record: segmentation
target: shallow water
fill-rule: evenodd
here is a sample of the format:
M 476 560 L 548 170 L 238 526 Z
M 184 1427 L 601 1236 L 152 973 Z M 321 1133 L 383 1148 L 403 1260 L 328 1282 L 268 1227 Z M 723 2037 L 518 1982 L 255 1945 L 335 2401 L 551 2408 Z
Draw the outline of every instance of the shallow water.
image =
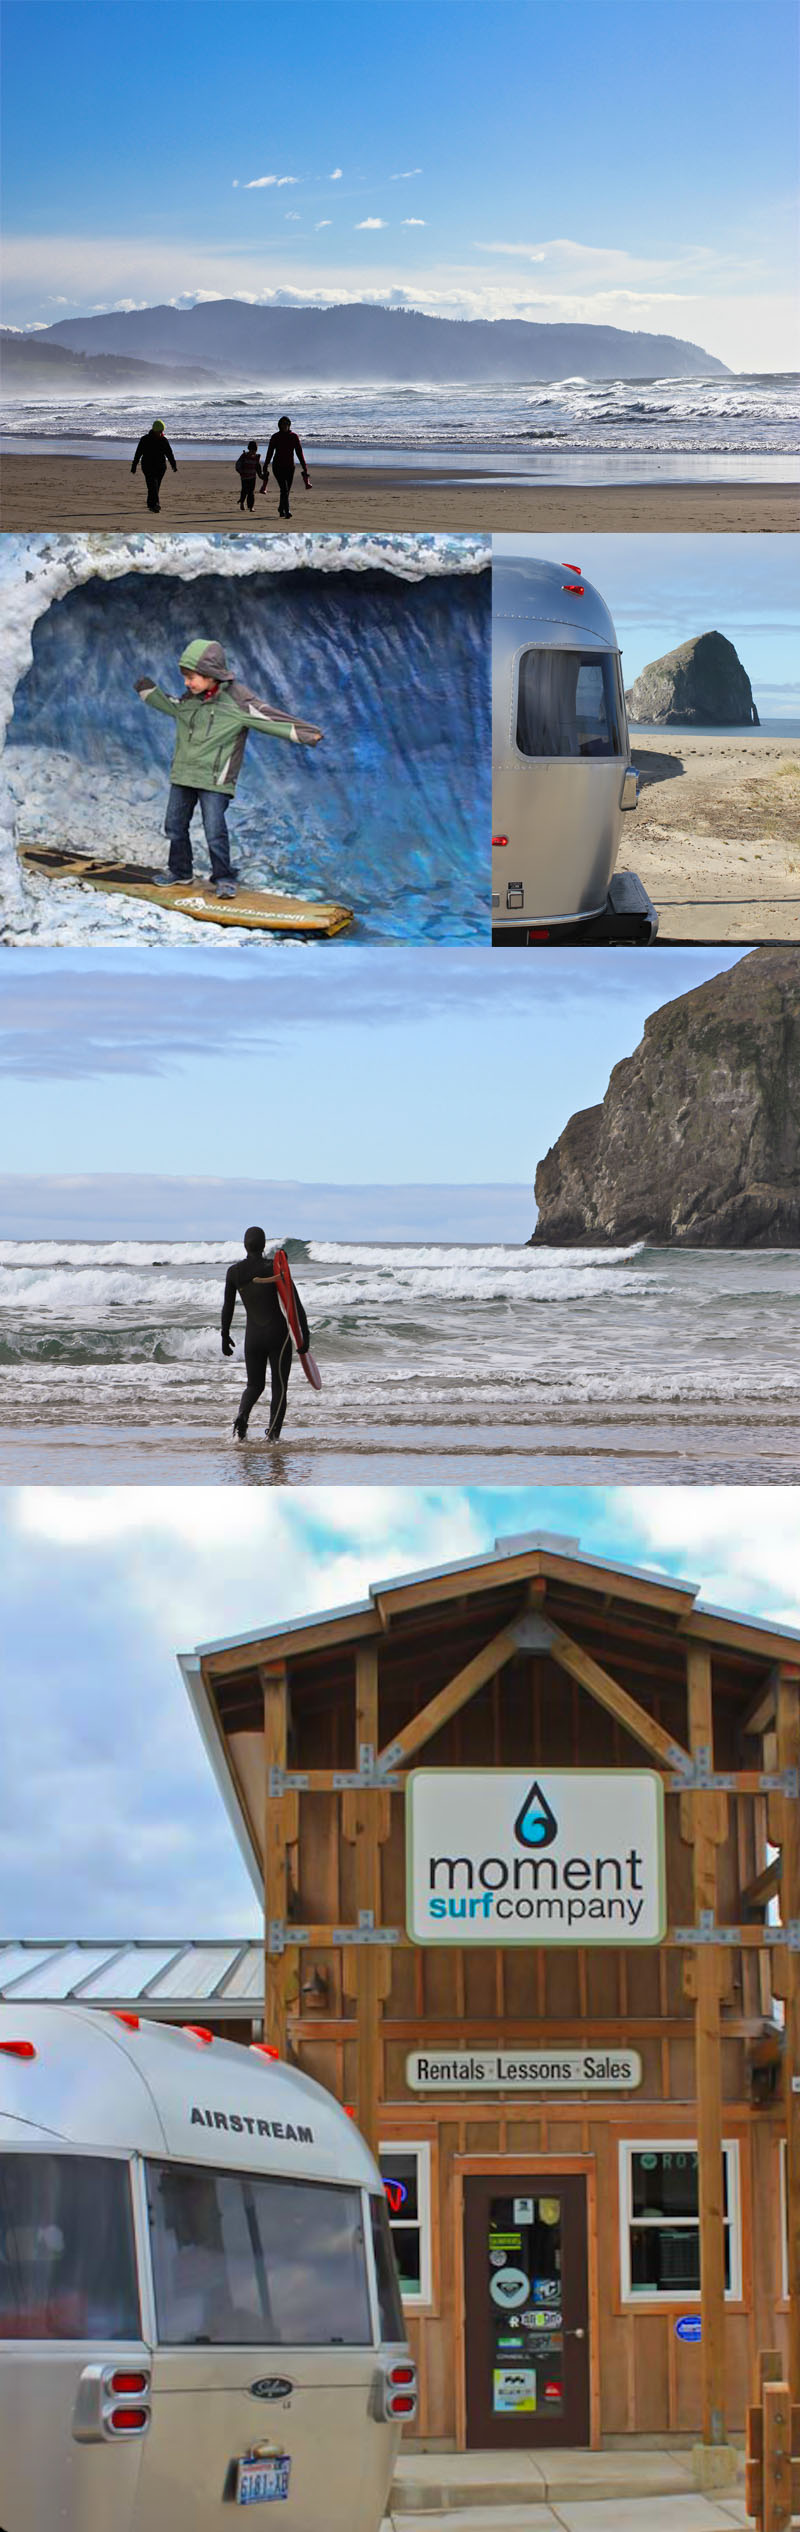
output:
M 99 1246 L 54 1242 L 0 1243 L 0 1478 L 4 1482 L 153 1482 L 275 1483 L 562 1478 L 578 1482 L 788 1482 L 800 1467 L 800 1252 L 558 1251 L 496 1246 L 288 1243 L 325 1385 L 318 1397 L 294 1367 L 285 1437 L 277 1450 L 265 1443 L 266 1408 L 257 1407 L 246 1446 L 234 1446 L 230 1429 L 243 1382 L 241 1310 L 234 1321 L 235 1359 L 220 1355 L 219 1318 L 224 1270 L 237 1245 L 128 1241 Z

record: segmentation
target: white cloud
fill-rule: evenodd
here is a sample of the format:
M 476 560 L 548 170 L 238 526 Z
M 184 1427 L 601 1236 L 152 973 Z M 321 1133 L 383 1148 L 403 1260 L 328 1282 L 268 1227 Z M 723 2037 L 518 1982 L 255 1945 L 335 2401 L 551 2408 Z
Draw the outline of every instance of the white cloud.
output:
M 421 228 L 428 224 L 423 219 L 419 218 L 410 217 L 405 219 L 401 223 L 402 226 L 407 228 L 416 227 Z
M 324 229 L 332 225 L 331 221 L 328 219 L 324 219 L 315 223 L 315 229 L 318 230 Z
M 341 179 L 343 172 L 341 168 L 337 167 L 330 173 L 330 181 L 337 181 Z
M 247 180 L 243 189 L 261 189 L 271 187 L 280 187 L 296 184 L 299 180 L 293 176 L 269 174 L 256 179 Z
M 410 170 L 400 171 L 391 177 L 391 181 L 404 181 L 410 178 L 418 176 L 422 174 L 422 169 L 418 167 Z
M 382 218 L 374 217 L 369 217 L 356 224 L 357 230 L 380 230 L 384 228 L 388 225 Z
M 776 1487 L 647 1487 L 622 1491 L 611 1499 L 644 1551 L 680 1555 L 682 1576 L 699 1586 L 702 1598 L 714 1604 L 761 1612 L 792 1627 L 800 1627 L 800 1488 L 791 1485 Z

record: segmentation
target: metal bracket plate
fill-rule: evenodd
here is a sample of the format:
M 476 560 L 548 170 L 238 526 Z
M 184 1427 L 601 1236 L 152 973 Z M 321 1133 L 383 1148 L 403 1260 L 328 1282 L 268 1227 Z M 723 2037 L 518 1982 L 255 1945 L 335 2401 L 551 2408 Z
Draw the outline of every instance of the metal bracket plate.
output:
M 325 1927 L 323 1936 L 314 1928 L 313 1938 L 316 1949 L 362 1946 L 397 1946 L 403 1939 L 399 1928 L 376 1926 L 371 1911 L 360 1912 L 358 1925 Z M 287 1949 L 310 1944 L 313 1929 L 282 1920 L 269 1920 L 266 1932 L 266 1950 L 269 1956 L 280 1958 Z
M 283 1770 L 279 1765 L 271 1765 L 268 1771 L 267 1782 L 267 1793 L 269 1798 L 279 1798 L 286 1792 L 303 1791 L 308 1790 L 309 1779 L 307 1773 Z
M 555 1630 L 544 1617 L 532 1612 L 513 1621 L 509 1629 L 521 1649 L 547 1651 L 553 1642 Z
M 690 1927 L 682 1926 L 674 1928 L 674 1938 L 677 1944 L 692 1948 L 709 1945 L 735 1949 L 740 1944 L 742 1930 L 737 1926 L 718 1926 L 711 1911 L 701 1911 L 698 1924 Z M 769 1949 L 784 1946 L 792 1952 L 800 1952 L 800 1920 L 792 1920 L 784 1924 L 766 1924 L 760 1930 L 762 1944 Z
M 735 1772 L 716 1771 L 707 1766 L 701 1752 L 689 1771 L 665 1779 L 665 1790 L 675 1792 L 718 1790 L 731 1793 L 737 1792 L 737 1776 Z M 760 1791 L 780 1794 L 789 1799 L 800 1799 L 800 1770 L 790 1767 L 781 1772 L 757 1772 L 757 1786 Z M 756 1771 L 742 1771 L 752 1776 Z

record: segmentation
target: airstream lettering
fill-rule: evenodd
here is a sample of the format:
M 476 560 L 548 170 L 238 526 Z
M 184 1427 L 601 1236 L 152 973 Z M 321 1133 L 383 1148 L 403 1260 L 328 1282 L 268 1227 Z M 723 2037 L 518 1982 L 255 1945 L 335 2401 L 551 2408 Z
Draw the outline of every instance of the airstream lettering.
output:
M 638 777 L 631 763 L 619 646 L 611 616 L 600 595 L 572 566 L 501 552 L 495 547 L 493 566 L 493 810 L 492 909 L 493 941 L 504 945 L 542 941 L 649 942 L 656 938 L 659 916 L 634 872 L 615 872 L 624 814 L 637 807 Z
M 0 2006 L 0 2438 L 3 2532 L 34 2532 L 57 2522 L 60 2532 L 224 2532 L 230 2505 L 281 2503 L 284 2532 L 376 2532 L 383 2516 L 402 2424 L 415 2416 L 416 2396 L 380 2175 L 355 2127 L 332 2097 L 293 2068 L 201 2033 L 70 2005 Z M 205 2044 L 202 2101 L 195 2101 L 197 2043 Z M 277 2402 L 280 2415 L 258 2419 L 253 2400 Z M 258 2357 L 287 2365 L 290 2373 L 257 2371 Z

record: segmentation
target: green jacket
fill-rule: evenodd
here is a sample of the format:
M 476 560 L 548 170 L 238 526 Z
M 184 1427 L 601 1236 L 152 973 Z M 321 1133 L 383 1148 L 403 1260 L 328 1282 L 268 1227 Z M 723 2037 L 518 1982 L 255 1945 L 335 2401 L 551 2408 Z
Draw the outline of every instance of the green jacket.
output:
M 241 706 L 222 687 L 214 697 L 187 694 L 179 699 L 169 696 L 159 685 L 142 681 L 139 690 L 145 703 L 176 721 L 176 742 L 170 771 L 172 783 L 201 790 L 218 791 L 234 796 L 248 731 L 253 730 L 298 742 L 309 727 L 256 705 Z M 320 734 L 315 731 L 305 743 L 315 743 Z

